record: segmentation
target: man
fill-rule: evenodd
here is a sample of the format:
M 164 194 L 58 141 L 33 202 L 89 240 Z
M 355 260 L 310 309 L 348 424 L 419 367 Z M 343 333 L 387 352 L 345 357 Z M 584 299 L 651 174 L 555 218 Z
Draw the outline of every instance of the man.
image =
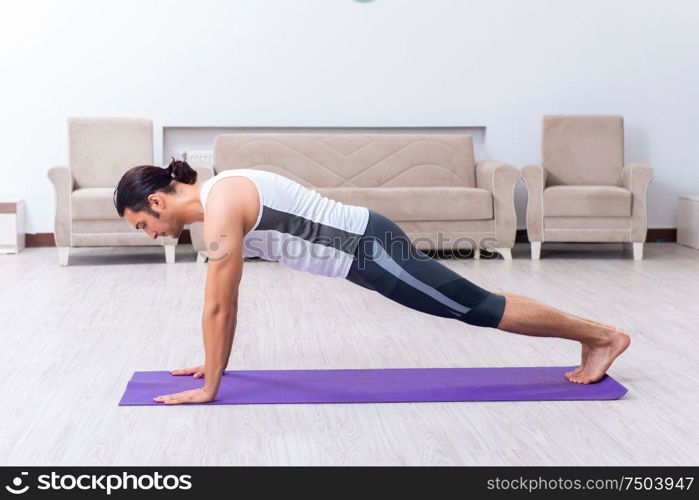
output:
M 173 160 L 168 167 L 136 166 L 123 175 L 114 193 L 114 202 L 119 215 L 154 239 L 166 235 L 177 238 L 186 224 L 203 221 L 208 260 L 203 317 L 205 365 L 172 371 L 173 375 L 191 375 L 205 378 L 203 388 L 155 397 L 155 401 L 171 404 L 209 402 L 214 400 L 229 359 L 236 326 L 239 286 L 245 256 L 280 262 L 294 269 L 329 277 L 342 277 L 413 309 L 479 326 L 532 336 L 565 338 L 581 342 L 581 365 L 565 375 L 570 382 L 587 384 L 600 380 L 612 363 L 629 345 L 630 337 L 612 326 L 566 313 L 519 295 L 507 293 L 493 293 L 476 285 L 415 248 L 400 227 L 382 214 L 364 207 L 341 204 L 276 173 L 251 169 L 226 170 L 203 183 L 196 183 L 196 173 L 186 162 Z

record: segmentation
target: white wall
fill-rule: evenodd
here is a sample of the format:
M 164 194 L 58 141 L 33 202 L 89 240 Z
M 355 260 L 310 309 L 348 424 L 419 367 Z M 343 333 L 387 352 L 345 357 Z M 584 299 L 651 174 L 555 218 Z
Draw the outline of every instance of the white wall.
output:
M 620 114 L 626 118 L 626 160 L 651 163 L 656 175 L 649 191 L 649 227 L 675 227 L 676 194 L 699 189 L 696 118 L 699 110 L 699 3 L 693 0 L 482 0 L 374 0 L 364 4 L 351 0 L 183 0 L 171 1 L 137 0 L 25 0 L 0 3 L 0 133 L 2 149 L 0 195 L 20 195 L 27 201 L 29 232 L 52 232 L 53 193 L 45 172 L 50 166 L 67 163 L 66 117 L 86 115 L 149 117 L 155 124 L 156 163 L 161 163 L 163 126 L 379 126 L 486 126 L 487 155 L 519 166 L 540 160 L 540 119 L 543 114 L 589 113 Z M 521 228 L 525 194 L 522 184 L 517 189 Z

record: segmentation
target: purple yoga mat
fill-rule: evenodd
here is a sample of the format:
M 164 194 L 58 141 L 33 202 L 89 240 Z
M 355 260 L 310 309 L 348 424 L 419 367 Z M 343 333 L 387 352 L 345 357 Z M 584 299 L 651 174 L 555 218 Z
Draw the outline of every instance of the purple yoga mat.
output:
M 628 390 L 607 374 L 594 384 L 580 384 L 569 382 L 563 375 L 576 366 L 561 367 L 456 368 L 305 370 L 225 371 L 216 400 L 201 404 L 210 405 L 233 404 L 336 403 L 425 402 L 578 400 L 602 400 L 619 399 Z M 151 400 L 155 397 L 202 387 L 205 380 L 186 376 L 176 376 L 167 371 L 138 371 L 133 374 L 118 406 L 167 405 Z

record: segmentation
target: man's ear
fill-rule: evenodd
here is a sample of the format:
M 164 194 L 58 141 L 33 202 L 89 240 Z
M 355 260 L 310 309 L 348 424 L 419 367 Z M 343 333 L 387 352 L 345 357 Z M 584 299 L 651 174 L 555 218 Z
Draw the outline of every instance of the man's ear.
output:
M 164 208 L 165 204 L 164 198 L 161 194 L 157 193 L 152 193 L 148 198 L 148 202 L 150 207 L 153 208 L 157 207 L 161 210 Z

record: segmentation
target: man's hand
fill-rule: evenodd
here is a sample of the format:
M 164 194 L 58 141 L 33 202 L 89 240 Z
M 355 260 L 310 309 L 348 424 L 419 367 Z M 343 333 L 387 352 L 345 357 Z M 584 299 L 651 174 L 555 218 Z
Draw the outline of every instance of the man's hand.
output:
M 205 365 L 202 365 L 194 367 L 186 368 L 175 370 L 170 371 L 171 375 L 179 376 L 184 375 L 193 375 L 193 378 L 201 378 L 205 376 Z M 223 373 L 221 374 L 225 373 L 225 369 Z
M 158 402 L 162 402 L 168 405 L 186 403 L 207 403 L 215 400 L 215 395 L 201 389 L 196 389 L 168 395 L 164 395 L 153 398 L 154 401 Z
M 204 364 L 199 366 L 193 367 L 180 369 L 171 371 L 171 375 L 193 375 L 193 378 L 200 378 L 204 376 L 205 372 L 205 368 Z

